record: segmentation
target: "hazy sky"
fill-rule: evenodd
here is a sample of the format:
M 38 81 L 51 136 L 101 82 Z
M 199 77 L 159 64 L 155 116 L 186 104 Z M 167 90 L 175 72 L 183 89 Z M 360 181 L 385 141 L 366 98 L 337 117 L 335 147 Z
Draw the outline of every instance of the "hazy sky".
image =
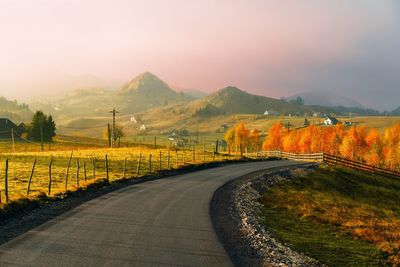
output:
M 144 71 L 151 71 L 171 85 L 180 88 L 195 88 L 210 92 L 229 85 L 235 85 L 246 91 L 276 97 L 285 96 L 304 91 L 323 90 L 333 90 L 376 108 L 392 109 L 400 104 L 400 0 L 273 0 L 142 0 L 0 0 L 0 94 L 11 98 L 24 99 L 33 95 L 50 95 L 70 89 L 88 86 L 118 86 Z

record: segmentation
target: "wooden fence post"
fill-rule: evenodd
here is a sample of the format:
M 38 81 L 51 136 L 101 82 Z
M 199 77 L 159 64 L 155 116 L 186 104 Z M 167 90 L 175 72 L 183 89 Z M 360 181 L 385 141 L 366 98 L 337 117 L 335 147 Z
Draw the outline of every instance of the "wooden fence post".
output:
M 125 156 L 124 160 L 123 171 L 123 178 L 126 178 L 126 168 L 127 160 Z
M 170 149 L 168 149 L 167 162 L 167 168 L 170 169 Z
M 9 161 L 10 160 L 6 159 L 5 164 L 5 202 L 7 203 L 9 200 L 8 182 L 8 175 Z
M 109 172 L 108 161 L 108 157 L 106 153 L 105 158 L 105 164 L 106 176 L 106 180 L 109 180 Z
M 140 174 L 141 163 L 142 157 L 142 153 L 140 153 L 138 161 L 137 170 L 137 176 L 141 175 Z
M 196 161 L 196 145 L 194 145 L 193 148 L 193 163 L 197 162 Z
M 36 158 L 35 158 L 31 171 L 28 183 L 27 194 L 28 197 L 30 191 L 30 187 L 31 183 L 35 168 L 37 160 Z
M 175 151 L 176 157 L 176 165 L 178 168 L 179 165 L 178 152 L 177 148 Z
M 53 157 L 52 155 L 49 163 L 49 176 L 48 191 L 48 192 L 49 197 L 51 193 L 52 177 L 52 169 Z
M 79 187 L 79 173 L 80 165 L 79 158 L 77 158 L 76 162 L 77 166 L 76 173 L 76 186 Z
M 86 164 L 86 163 L 85 161 L 83 164 L 84 178 L 85 183 L 87 180 Z
M 93 179 L 96 179 L 95 164 L 95 159 L 93 156 L 92 161 L 92 167 L 93 175 Z
M 69 170 L 72 158 L 73 152 L 74 151 L 72 151 L 69 158 L 67 166 L 65 181 L 65 191 L 67 191 L 68 187 L 68 182 Z
M 150 154 L 149 157 L 149 171 L 151 174 L 152 170 L 152 154 Z
M 161 172 L 162 166 L 162 153 L 160 149 L 159 156 L 159 169 Z
M 204 143 L 203 145 L 203 163 L 205 163 L 206 159 L 206 148 Z

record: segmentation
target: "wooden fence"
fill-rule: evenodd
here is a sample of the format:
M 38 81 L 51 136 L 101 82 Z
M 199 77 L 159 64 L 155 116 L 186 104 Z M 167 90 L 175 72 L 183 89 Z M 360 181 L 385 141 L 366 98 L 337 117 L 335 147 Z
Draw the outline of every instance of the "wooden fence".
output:
M 267 157 L 274 157 L 281 158 L 298 161 L 315 162 L 322 162 L 324 157 L 324 153 L 304 154 L 299 154 L 291 153 L 280 151 L 263 151 L 263 155 Z
M 348 167 L 354 169 L 365 171 L 378 174 L 384 176 L 393 178 L 400 179 L 400 172 L 397 172 L 370 165 L 365 164 L 361 162 L 354 161 L 347 159 L 327 154 L 323 154 L 323 162 L 328 163 L 326 164 L 332 165 Z
M 341 166 L 364 171 L 377 174 L 384 176 L 393 178 L 400 179 L 400 172 L 393 171 L 374 166 L 368 165 L 361 162 L 354 161 L 344 158 L 331 155 L 325 153 L 303 154 L 299 154 L 291 153 L 280 151 L 263 151 L 263 155 L 266 157 L 274 157 L 287 159 L 296 161 L 317 162 L 323 162 L 329 165 Z

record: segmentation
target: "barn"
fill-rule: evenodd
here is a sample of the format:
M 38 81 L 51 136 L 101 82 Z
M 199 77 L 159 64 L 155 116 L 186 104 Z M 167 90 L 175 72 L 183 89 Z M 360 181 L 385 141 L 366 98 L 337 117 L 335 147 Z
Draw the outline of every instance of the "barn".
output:
M 22 130 L 22 123 L 20 128 L 20 126 L 18 126 L 10 120 L 6 118 L 0 118 L 0 139 L 6 139 L 11 138 L 11 134 L 13 130 L 16 134 L 21 134 Z

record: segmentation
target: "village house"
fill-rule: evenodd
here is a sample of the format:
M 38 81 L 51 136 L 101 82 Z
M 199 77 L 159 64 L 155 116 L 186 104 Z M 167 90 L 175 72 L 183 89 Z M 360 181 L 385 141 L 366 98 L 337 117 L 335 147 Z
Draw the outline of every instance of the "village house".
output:
M 338 124 L 339 121 L 334 117 L 329 117 L 329 116 L 325 118 L 324 123 L 326 125 L 334 125 Z
M 24 126 L 22 123 L 18 126 L 10 120 L 6 118 L 0 118 L 0 139 L 6 139 L 11 138 L 11 136 L 12 130 L 13 132 L 19 135 L 23 132 L 25 127 Z

